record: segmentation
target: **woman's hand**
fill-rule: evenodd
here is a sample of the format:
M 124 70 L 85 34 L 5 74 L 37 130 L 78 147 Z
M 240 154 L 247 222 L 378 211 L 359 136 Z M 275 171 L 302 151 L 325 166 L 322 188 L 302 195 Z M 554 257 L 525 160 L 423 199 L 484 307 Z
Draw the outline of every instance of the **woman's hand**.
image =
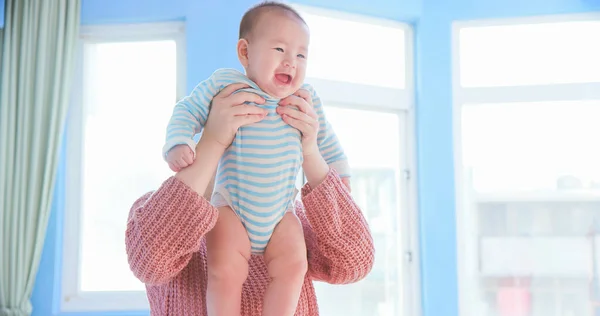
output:
M 175 176 L 202 196 L 206 194 L 213 178 L 219 161 L 225 150 L 231 143 L 239 127 L 260 121 L 266 116 L 267 111 L 257 106 L 248 105 L 244 102 L 264 103 L 265 99 L 253 93 L 245 92 L 233 93 L 238 90 L 249 87 L 248 85 L 238 83 L 230 84 L 213 97 L 208 117 L 201 137 L 196 147 L 196 158 L 192 164 L 178 172 Z
M 297 129 L 302 133 L 303 170 L 309 184 L 313 189 L 320 184 L 326 177 L 329 171 L 329 167 L 320 152 L 317 142 L 319 127 L 318 117 L 314 108 L 310 94 L 307 90 L 301 89 L 295 93 L 281 100 L 277 109 L 277 113 L 281 115 L 284 122 Z
M 235 93 L 237 90 L 250 87 L 242 82 L 229 85 L 219 92 L 212 100 L 210 110 L 202 137 L 215 141 L 226 149 L 231 143 L 238 130 L 241 126 L 257 122 L 263 119 L 267 115 L 268 111 L 257 106 L 246 104 L 246 102 L 253 102 L 260 105 L 266 101 L 257 94 L 243 91 Z
M 310 93 L 304 89 L 299 89 L 297 92 L 281 100 L 277 109 L 277 113 L 281 115 L 284 122 L 297 129 L 301 132 L 302 138 L 302 145 L 303 155 L 306 157 L 316 154 L 320 154 L 317 142 L 319 127 L 318 117 L 314 109 Z

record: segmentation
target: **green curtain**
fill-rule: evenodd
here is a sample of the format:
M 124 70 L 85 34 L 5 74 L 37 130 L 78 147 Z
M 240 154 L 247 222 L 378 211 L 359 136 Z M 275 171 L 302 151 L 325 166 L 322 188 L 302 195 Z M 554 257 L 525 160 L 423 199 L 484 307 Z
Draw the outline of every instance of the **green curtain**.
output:
M 5 22 L 1 47 L 0 78 L 0 316 L 13 316 L 30 315 L 32 311 L 30 299 L 40 260 L 50 209 L 59 153 L 59 147 L 67 110 L 80 18 L 80 0 L 5 0 Z

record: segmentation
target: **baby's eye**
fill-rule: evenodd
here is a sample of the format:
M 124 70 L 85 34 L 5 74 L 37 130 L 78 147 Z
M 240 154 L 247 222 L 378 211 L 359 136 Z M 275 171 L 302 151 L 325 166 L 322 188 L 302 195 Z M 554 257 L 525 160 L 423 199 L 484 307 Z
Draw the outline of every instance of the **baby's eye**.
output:
M 284 52 L 284 50 L 282 48 L 278 47 L 274 49 L 280 52 Z
M 304 59 L 306 58 L 305 55 L 301 54 L 298 54 L 297 57 Z

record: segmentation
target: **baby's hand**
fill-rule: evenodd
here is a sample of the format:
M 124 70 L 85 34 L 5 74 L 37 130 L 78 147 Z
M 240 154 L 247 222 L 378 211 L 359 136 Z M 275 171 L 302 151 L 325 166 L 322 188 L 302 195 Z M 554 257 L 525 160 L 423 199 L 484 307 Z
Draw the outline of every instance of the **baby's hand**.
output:
M 177 172 L 193 163 L 194 159 L 194 155 L 191 149 L 187 145 L 181 144 L 172 148 L 167 154 L 166 160 L 169 166 L 172 171 Z

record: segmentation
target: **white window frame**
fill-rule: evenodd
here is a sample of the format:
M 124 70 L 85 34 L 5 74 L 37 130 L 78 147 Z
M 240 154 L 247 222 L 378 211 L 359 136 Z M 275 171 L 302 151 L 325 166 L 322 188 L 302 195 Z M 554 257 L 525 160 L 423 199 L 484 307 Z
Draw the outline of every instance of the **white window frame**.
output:
M 175 40 L 177 47 L 177 78 L 176 97 L 173 102 L 183 97 L 185 93 L 185 24 L 181 22 L 170 22 L 166 23 L 130 24 L 92 26 L 81 26 L 78 46 L 77 63 L 75 71 L 73 92 L 68 120 L 67 151 L 66 161 L 69 166 L 66 176 L 66 192 L 61 282 L 61 291 L 59 307 L 61 312 L 85 312 L 132 311 L 149 310 L 146 291 L 90 292 L 80 292 L 79 287 L 79 277 L 81 253 L 80 233 L 82 204 L 81 198 L 83 178 L 82 169 L 83 128 L 82 124 L 84 116 L 82 107 L 83 71 L 85 62 L 82 58 L 83 54 L 84 43 L 149 41 L 164 40 Z
M 478 252 L 471 240 L 473 227 L 476 227 L 477 218 L 469 208 L 471 200 L 467 196 L 470 188 L 465 181 L 467 174 L 463 167 L 461 116 L 463 104 L 476 104 L 522 102 L 534 102 L 576 100 L 600 100 L 600 83 L 551 84 L 519 86 L 480 87 L 462 87 L 460 79 L 460 63 L 459 36 L 461 28 L 527 24 L 567 22 L 578 21 L 600 21 L 600 14 L 595 13 L 575 14 L 479 20 L 452 22 L 452 72 L 453 106 L 453 145 L 454 151 L 456 226 L 457 236 L 457 270 L 459 295 L 459 315 L 471 316 L 471 295 L 477 295 L 477 276 L 472 274 L 476 270 L 477 258 L 472 256 Z M 491 193 L 487 198 L 504 200 L 510 197 L 500 192 L 501 197 Z M 518 196 L 511 196 L 511 200 L 523 198 Z
M 420 268 L 417 192 L 415 117 L 414 78 L 414 36 L 412 28 L 405 23 L 343 12 L 289 3 L 296 9 L 306 13 L 384 26 L 389 26 L 402 29 L 405 35 L 406 62 L 405 85 L 404 89 L 384 87 L 307 77 L 306 81 L 317 87 L 319 95 L 324 105 L 329 106 L 344 105 L 343 109 L 351 109 L 377 111 L 396 114 L 405 118 L 406 126 L 400 126 L 399 134 L 401 142 L 406 145 L 407 152 L 402 155 L 399 164 L 400 170 L 404 173 L 400 182 L 399 196 L 402 204 L 401 209 L 406 213 L 400 214 L 402 241 L 399 245 L 398 253 L 404 256 L 404 270 L 401 274 L 403 281 L 402 297 L 397 298 L 402 304 L 402 315 L 421 316 Z

